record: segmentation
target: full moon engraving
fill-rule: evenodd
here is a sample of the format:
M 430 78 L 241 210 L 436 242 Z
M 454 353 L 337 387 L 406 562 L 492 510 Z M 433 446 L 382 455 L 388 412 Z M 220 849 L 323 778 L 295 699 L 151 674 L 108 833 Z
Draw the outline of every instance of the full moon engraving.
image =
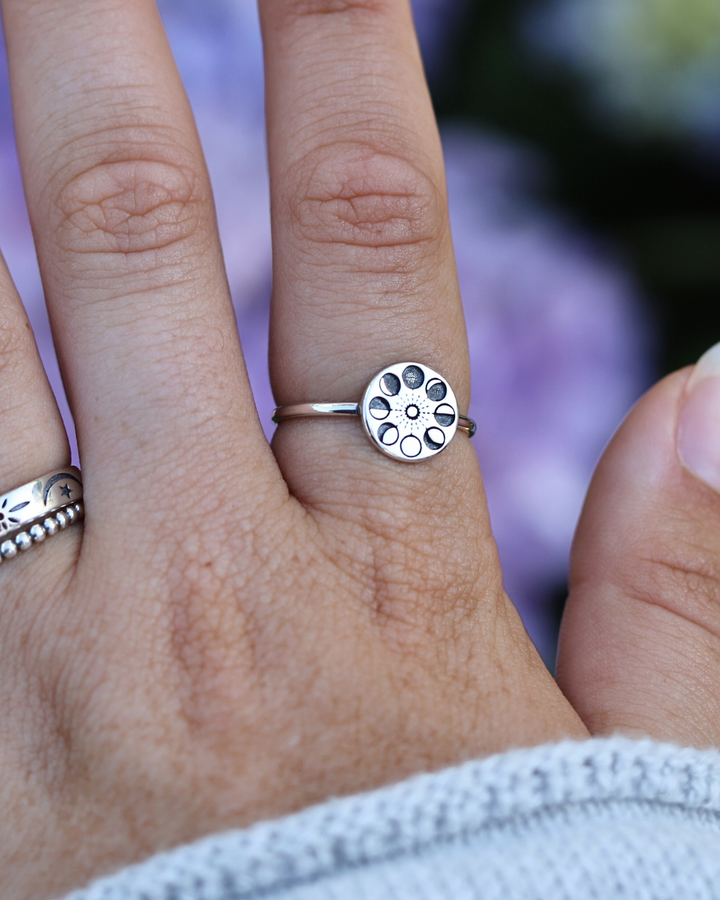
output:
M 379 372 L 368 385 L 360 405 L 362 420 L 366 432 L 378 450 L 389 457 L 406 462 L 418 462 L 431 457 L 442 451 L 454 437 L 458 423 L 458 411 L 457 402 L 451 387 L 441 375 L 423 364 L 415 362 L 405 362 L 391 365 Z
M 406 457 L 413 459 L 421 453 L 422 449 L 422 445 L 419 439 L 414 435 L 408 435 L 402 440 L 400 449 Z

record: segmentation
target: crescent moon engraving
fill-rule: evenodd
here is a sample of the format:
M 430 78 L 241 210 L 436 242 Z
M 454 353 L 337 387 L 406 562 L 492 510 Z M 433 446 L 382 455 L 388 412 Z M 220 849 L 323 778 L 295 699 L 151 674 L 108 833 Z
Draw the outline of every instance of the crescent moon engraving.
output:
M 43 493 L 43 501 L 47 506 L 48 497 L 51 490 L 58 481 L 63 480 L 71 480 L 78 484 L 82 487 L 82 482 L 77 477 L 70 473 L 57 473 L 50 479 L 45 486 Z

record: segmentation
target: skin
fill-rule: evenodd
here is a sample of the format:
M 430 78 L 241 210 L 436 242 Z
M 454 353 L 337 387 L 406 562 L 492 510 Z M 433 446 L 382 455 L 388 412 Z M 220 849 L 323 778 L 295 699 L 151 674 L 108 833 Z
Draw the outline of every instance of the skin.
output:
M 5 900 L 43 900 L 82 885 L 95 876 L 204 834 L 295 810 L 327 797 L 379 786 L 407 775 L 515 747 L 622 731 L 702 746 L 720 743 L 720 498 L 681 467 L 674 445 L 687 371 L 673 374 L 642 399 L 608 448 L 593 482 L 576 540 L 557 685 L 539 660 L 503 587 L 476 455 L 462 434 L 440 456 L 416 466 L 402 466 L 376 452 L 353 422 L 283 422 L 270 448 L 262 435 L 246 377 L 218 240 L 212 197 L 195 126 L 156 11 L 151 0 L 2 0 L 23 177 L 54 334 L 78 433 L 85 486 L 87 521 L 0 568 L 0 892 Z M 406 0 L 260 0 L 266 59 L 274 259 L 271 370 L 277 403 L 356 399 L 374 372 L 396 360 L 417 359 L 447 375 L 464 410 L 469 404 L 468 354 L 449 229 L 440 146 Z M 0 493 L 70 462 L 67 440 L 17 293 L 5 269 L 0 279 Z

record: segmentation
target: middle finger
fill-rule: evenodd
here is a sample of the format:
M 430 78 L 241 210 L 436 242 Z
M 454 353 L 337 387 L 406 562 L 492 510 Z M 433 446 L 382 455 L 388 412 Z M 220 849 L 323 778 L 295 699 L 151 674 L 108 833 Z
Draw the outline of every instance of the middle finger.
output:
M 317 401 L 356 401 L 373 375 L 389 364 L 411 360 L 426 364 L 448 378 L 465 413 L 469 395 L 468 354 L 448 218 L 441 148 L 407 0 L 263 0 L 260 5 L 265 45 L 274 256 L 274 283 L 271 338 L 271 366 L 276 399 L 280 405 Z M 296 496 L 312 505 L 346 501 L 351 493 L 368 498 L 366 486 L 404 483 L 414 497 L 431 483 L 464 481 L 475 502 L 480 487 L 473 455 L 461 435 L 442 457 L 403 473 L 368 446 L 357 422 L 302 421 L 281 423 L 274 444 L 281 468 Z M 354 489 L 348 490 L 348 472 L 355 473 Z

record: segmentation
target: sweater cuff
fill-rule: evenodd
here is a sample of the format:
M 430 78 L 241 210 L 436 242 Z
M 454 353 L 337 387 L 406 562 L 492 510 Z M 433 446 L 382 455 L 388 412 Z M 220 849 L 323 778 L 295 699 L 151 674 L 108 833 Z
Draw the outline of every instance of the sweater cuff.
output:
M 270 896 L 284 900 L 434 900 L 548 898 L 555 900 L 631 896 L 635 898 L 717 898 L 720 884 L 720 753 L 615 737 L 557 744 L 511 751 L 430 774 L 418 775 L 400 783 L 367 793 L 333 800 L 280 819 L 208 837 L 123 870 L 68 896 L 67 900 L 248 900 Z

